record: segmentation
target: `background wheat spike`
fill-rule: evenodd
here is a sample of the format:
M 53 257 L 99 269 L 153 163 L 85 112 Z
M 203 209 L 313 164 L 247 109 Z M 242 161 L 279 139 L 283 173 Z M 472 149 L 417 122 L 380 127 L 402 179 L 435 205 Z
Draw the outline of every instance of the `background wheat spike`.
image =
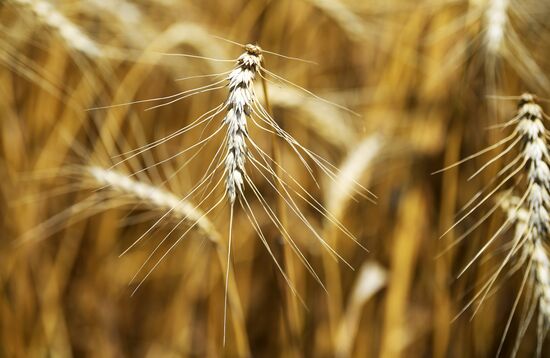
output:
M 550 218 L 549 214 L 550 204 L 550 170 L 549 166 L 550 160 L 547 139 L 548 133 L 543 123 L 545 119 L 542 109 L 535 101 L 536 97 L 530 94 L 523 94 L 519 103 L 518 128 L 524 139 L 524 155 L 529 166 L 527 170 L 527 174 L 529 183 L 526 195 L 526 203 L 528 219 L 523 232 L 521 232 L 517 245 L 526 245 L 523 249 L 526 260 L 532 267 L 532 279 L 535 292 L 534 296 L 539 309 L 538 334 L 539 345 L 537 351 L 540 356 L 544 338 L 547 334 L 549 325 L 550 279 L 549 273 L 550 263 L 546 249 L 549 240 L 550 226 Z M 522 205 L 521 200 L 518 206 Z
M 532 319 L 534 310 L 538 308 L 537 332 L 538 330 L 537 339 L 538 343 L 537 350 L 538 357 L 542 354 L 542 348 L 544 340 L 547 334 L 550 316 L 549 306 L 550 292 L 550 262 L 546 245 L 547 237 L 530 224 L 531 219 L 530 210 L 525 207 L 520 206 L 520 198 L 512 196 L 508 196 L 501 203 L 501 208 L 506 211 L 508 217 L 514 226 L 514 243 L 520 247 L 518 254 L 519 259 L 517 261 L 525 267 L 530 280 L 530 285 L 529 289 L 533 291 L 532 296 L 532 302 L 526 298 L 526 305 L 527 309 L 523 312 L 522 323 L 523 328 L 518 334 L 513 355 L 517 354 L 520 341 L 525 333 L 526 328 Z M 525 295 L 529 296 L 526 292 Z
M 102 51 L 98 45 L 78 27 L 78 25 L 74 24 L 55 8 L 55 6 L 46 0 L 10 0 L 15 4 L 20 6 L 25 10 L 32 12 L 35 16 L 37 20 L 58 33 L 65 42 L 68 47 L 80 51 L 85 54 L 94 57 L 101 57 Z
M 499 53 L 506 34 L 506 28 L 509 22 L 508 15 L 509 0 L 493 0 L 489 1 L 485 16 L 487 25 L 486 36 L 488 51 L 494 54 Z
M 514 239 L 511 244 L 505 246 L 508 250 L 504 258 L 466 307 L 476 302 L 475 315 L 495 285 L 497 279 L 504 275 L 504 269 L 510 267 L 511 274 L 517 270 L 521 263 L 528 264 L 526 272 L 530 273 L 540 317 L 539 326 L 539 356 L 547 327 L 547 264 L 548 259 L 544 248 L 548 239 L 550 217 L 548 213 L 550 202 L 550 169 L 548 164 L 550 160 L 547 141 L 548 133 L 544 125 L 545 115 L 541 107 L 536 101 L 536 96 L 525 92 L 519 98 L 516 115 L 505 123 L 497 126 L 501 128 L 513 127 L 512 133 L 495 144 L 468 157 L 455 164 L 459 164 L 500 148 L 500 152 L 492 157 L 473 174 L 470 179 L 476 176 L 500 159 L 504 159 L 504 167 L 493 177 L 492 185 L 479 193 L 466 208 L 453 227 L 466 219 L 481 207 L 484 202 L 490 202 L 493 198 L 496 203 L 466 234 L 469 234 L 490 217 L 499 206 L 507 210 L 507 218 L 460 272 L 460 277 L 498 241 L 510 227 L 516 226 Z M 529 325 L 531 314 L 523 314 L 523 325 Z M 510 321 L 504 329 L 501 345 L 508 332 Z M 518 342 L 524 334 L 521 328 L 518 337 Z M 523 289 L 523 284 L 517 295 L 518 301 Z M 511 320 L 516 309 L 515 304 L 510 315 Z M 462 240 L 465 236 L 461 236 L 458 240 Z M 510 184 L 506 189 L 504 184 Z
M 95 166 L 85 169 L 89 174 L 97 183 L 97 187 L 122 192 L 120 193 L 133 196 L 138 200 L 151 207 L 162 212 L 169 212 L 170 215 L 196 224 L 199 229 L 215 244 L 220 244 L 220 234 L 215 230 L 214 226 L 202 212 L 188 202 L 180 199 L 173 194 L 155 186 L 140 182 L 115 171 Z

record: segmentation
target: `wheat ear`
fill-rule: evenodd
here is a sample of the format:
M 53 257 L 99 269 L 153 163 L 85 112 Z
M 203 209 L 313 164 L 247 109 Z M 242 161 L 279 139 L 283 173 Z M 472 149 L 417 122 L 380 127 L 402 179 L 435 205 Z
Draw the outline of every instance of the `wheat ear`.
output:
M 368 37 L 369 33 L 364 20 L 356 14 L 343 2 L 339 0 L 308 0 L 311 4 L 319 9 L 327 16 L 333 19 L 336 23 L 339 26 L 343 29 L 350 39 L 360 42 L 361 41 L 365 41 Z
M 226 185 L 226 191 L 231 205 L 233 205 L 238 194 L 242 194 L 246 174 L 245 167 L 247 152 L 246 139 L 248 135 L 247 124 L 247 117 L 250 116 L 256 97 L 254 91 L 253 82 L 260 69 L 262 61 L 261 49 L 257 46 L 249 44 L 245 46 L 245 52 L 238 58 L 236 67 L 231 72 L 228 77 L 229 85 L 229 95 L 226 103 L 227 109 L 227 113 L 222 122 L 227 126 L 227 153 L 225 161 Z
M 263 65 L 263 55 L 270 52 L 262 50 L 259 46 L 249 44 L 243 46 L 244 52 L 237 58 L 236 63 L 226 78 L 208 85 L 169 96 L 134 102 L 166 101 L 150 109 L 170 104 L 196 94 L 228 88 L 228 97 L 223 103 L 206 112 L 187 126 L 167 136 L 152 143 L 127 153 L 127 157 L 114 165 L 121 164 L 200 125 L 207 127 L 213 118 L 224 112 L 222 124 L 211 134 L 179 152 L 134 174 L 141 172 L 168 161 L 191 150 L 197 149 L 197 153 L 215 136 L 225 129 L 224 140 L 213 157 L 203 177 L 188 195 L 200 195 L 196 192 L 201 188 L 206 197 L 201 203 L 213 194 L 218 186 L 225 180 L 225 189 L 222 196 L 208 210 L 213 210 L 226 199 L 230 206 L 228 238 L 227 263 L 231 260 L 234 208 L 237 201 L 293 293 L 297 295 L 290 278 L 278 261 L 263 232 L 259 221 L 244 193 L 246 186 L 258 201 L 267 216 L 308 270 L 322 286 L 321 280 L 290 234 L 284 218 L 271 207 L 246 170 L 255 170 L 280 197 L 279 206 L 287 206 L 290 214 L 300 220 L 320 243 L 331 252 L 333 258 L 338 258 L 350 266 L 324 239 L 300 209 L 299 202 L 306 204 L 336 226 L 341 231 L 355 242 L 360 245 L 356 238 L 293 176 L 280 165 L 279 160 L 266 152 L 249 136 L 248 127 L 252 124 L 261 130 L 277 137 L 286 143 L 304 166 L 317 185 L 318 183 L 310 164 L 314 164 L 332 180 L 336 179 L 339 170 L 325 159 L 303 146 L 277 123 L 266 108 L 260 102 L 256 94 L 254 85 L 259 76 L 263 79 L 262 83 L 271 80 L 293 86 L 324 103 L 330 102 L 268 70 Z M 224 312 L 224 343 L 226 335 L 227 307 L 227 288 L 230 266 L 227 264 Z M 363 191 L 370 192 L 357 183 L 353 183 L 357 186 L 353 191 L 366 197 Z M 213 181 L 214 176 L 218 169 L 223 170 L 222 177 Z M 182 54 L 197 58 L 208 59 L 200 56 Z M 232 61 L 224 59 L 210 59 L 216 61 Z M 333 105 L 340 108 L 345 108 L 334 103 Z M 216 75 L 224 75 L 225 71 Z
M 548 236 L 550 232 L 550 167 L 550 159 L 547 140 L 549 134 L 544 125 L 545 115 L 540 105 L 536 104 L 536 97 L 528 92 L 519 97 L 518 109 L 515 117 L 498 127 L 515 127 L 512 133 L 502 140 L 466 158 L 450 167 L 454 166 L 506 145 L 502 151 L 489 160 L 470 177 L 474 177 L 490 165 L 503 158 L 514 149 L 519 152 L 495 175 L 489 187 L 481 191 L 464 209 L 465 213 L 447 232 L 464 220 L 494 195 L 498 196 L 497 204 L 456 241 L 458 242 L 480 225 L 500 206 L 508 210 L 508 216 L 505 221 L 461 271 L 460 276 L 498 239 L 502 237 L 503 232 L 515 225 L 516 237 L 503 261 L 482 288 L 467 305 L 461 313 L 477 300 L 478 302 L 476 312 L 482 304 L 503 271 L 511 263 L 519 261 L 518 265 L 512 266 L 512 273 L 520 267 L 522 262 L 528 261 L 530 267 L 527 271 L 535 288 L 535 295 L 542 322 L 540 327 L 548 327 L 550 308 L 550 275 L 548 257 L 544 250 L 544 244 L 548 242 Z M 501 348 L 521 294 L 522 288 L 512 311 L 501 342 Z M 521 188 L 525 188 L 512 203 L 508 196 Z M 504 185 L 513 180 L 515 184 L 503 193 L 498 193 Z M 540 328 L 539 333 L 547 330 Z
M 235 67 L 228 76 L 229 95 L 226 104 L 227 112 L 223 120 L 227 128 L 226 136 L 227 144 L 227 152 L 225 160 L 226 191 L 230 204 L 230 216 L 226 274 L 226 285 L 224 303 L 224 324 L 223 343 L 225 346 L 226 336 L 227 307 L 229 272 L 229 266 L 232 242 L 232 231 L 234 204 L 237 197 L 243 193 L 246 174 L 245 164 L 247 156 L 247 150 L 246 139 L 248 135 L 247 124 L 247 118 L 251 113 L 256 97 L 254 91 L 253 82 L 260 69 L 263 58 L 259 46 L 247 44 L 244 53 L 239 56 Z
M 531 227 L 531 217 L 530 210 L 525 207 L 519 206 L 521 199 L 517 197 L 513 196 L 502 200 L 500 207 L 507 213 L 508 219 L 515 225 L 514 240 L 514 245 L 520 245 L 521 248 L 519 258 L 519 262 L 523 264 L 527 264 L 529 276 L 533 292 L 533 308 L 537 307 L 539 312 L 538 327 L 538 352 L 539 357 L 542 342 L 550 325 L 550 258 L 544 244 L 547 239 L 547 234 L 543 236 Z M 523 326 L 518 335 L 518 340 L 514 351 L 517 352 L 519 341 L 531 319 L 532 314 L 526 314 L 525 320 Z
M 116 171 L 96 166 L 91 166 L 86 168 L 89 175 L 102 187 L 109 188 L 122 194 L 129 195 L 139 200 L 143 203 L 155 209 L 165 211 L 170 211 L 172 217 L 179 219 L 183 219 L 196 224 L 199 229 L 214 243 L 217 245 L 221 242 L 219 234 L 211 222 L 207 219 L 202 211 L 194 206 L 190 203 L 181 199 L 175 195 L 167 191 L 146 183 L 141 182 L 124 175 Z
M 517 216 L 525 222 L 518 220 L 519 224 L 516 224 L 516 239 L 514 245 L 520 247 L 523 260 L 529 263 L 531 279 L 534 291 L 534 297 L 539 310 L 539 349 L 550 322 L 550 261 L 543 244 L 548 243 L 550 230 L 550 177 L 548 145 L 546 139 L 548 135 L 543 123 L 544 117 L 542 109 L 535 101 L 535 96 L 528 94 L 523 94 L 519 102 L 518 121 L 517 129 L 524 142 L 522 153 L 526 166 L 528 186 L 525 196 L 526 214 Z M 521 214 L 522 199 L 517 204 L 516 209 Z
M 533 4 L 528 4 L 524 1 L 508 0 L 488 0 L 484 13 L 484 34 L 483 39 L 488 55 L 488 65 L 492 67 L 490 71 L 497 71 L 498 59 L 504 59 L 526 83 L 530 83 L 542 90 L 548 89 L 550 84 L 545 72 L 539 65 L 538 61 L 529 45 L 525 40 L 530 37 L 518 31 L 522 28 L 534 33 L 539 32 L 539 28 L 545 26 L 544 22 L 538 21 L 533 15 Z M 489 73 L 493 81 L 497 80 L 498 72 Z M 541 1 L 542 8 L 535 10 L 539 12 L 546 11 Z M 511 23 L 514 18 L 515 24 Z
M 485 14 L 486 30 L 485 39 L 488 51 L 492 54 L 498 54 L 501 49 L 506 32 L 506 27 L 509 20 L 508 17 L 508 9 L 510 4 L 510 0 L 490 0 Z

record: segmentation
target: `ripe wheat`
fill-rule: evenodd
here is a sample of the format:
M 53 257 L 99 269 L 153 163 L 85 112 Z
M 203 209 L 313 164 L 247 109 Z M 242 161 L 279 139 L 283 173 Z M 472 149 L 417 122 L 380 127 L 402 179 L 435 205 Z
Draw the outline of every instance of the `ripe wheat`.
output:
M 476 312 L 489 294 L 497 279 L 502 276 L 505 268 L 510 268 L 509 275 L 527 264 L 525 280 L 529 275 L 533 287 L 532 302 L 527 299 L 531 312 L 535 307 L 539 307 L 539 350 L 547 331 L 550 320 L 550 276 L 548 255 L 545 248 L 550 240 L 550 159 L 547 140 L 549 134 L 543 122 L 548 119 L 543 112 L 534 95 L 526 93 L 519 98 L 517 114 L 512 119 L 498 127 L 503 128 L 514 127 L 512 133 L 498 142 L 474 154 L 447 168 L 452 167 L 496 149 L 505 146 L 500 153 L 490 159 L 469 178 L 476 176 L 489 166 L 502 159 L 506 164 L 497 174 L 486 189 L 479 192 L 465 208 L 465 212 L 445 234 L 462 222 L 493 197 L 497 203 L 456 241 L 462 240 L 485 221 L 500 207 L 507 211 L 507 218 L 497 230 L 478 251 L 461 272 L 459 277 L 494 244 L 499 240 L 508 229 L 515 227 L 514 239 L 504 259 L 466 308 L 477 302 Z M 533 313 L 523 314 L 524 320 L 518 337 L 517 346 L 527 327 Z M 516 307 L 514 305 L 502 339 L 504 341 Z M 516 306 L 523 291 L 523 284 L 516 301 Z
M 338 230 L 358 243 L 352 233 L 331 213 L 290 173 L 278 162 L 278 158 L 254 140 L 248 130 L 252 124 L 258 131 L 272 137 L 275 144 L 279 139 L 288 145 L 314 181 L 319 185 L 312 168 L 311 162 L 332 181 L 341 180 L 338 169 L 325 159 L 303 146 L 279 125 L 258 99 L 255 86 L 259 77 L 264 85 L 272 81 L 295 87 L 325 103 L 329 102 L 267 70 L 264 65 L 264 53 L 274 54 L 255 45 L 249 44 L 244 46 L 244 52 L 236 59 L 234 68 L 230 71 L 201 77 L 228 76 L 210 84 L 164 97 L 136 102 L 164 101 L 150 109 L 161 107 L 198 94 L 228 88 L 227 99 L 219 105 L 209 110 L 186 126 L 165 137 L 126 153 L 114 167 L 188 132 L 202 128 L 203 134 L 214 119 L 225 112 L 222 122 L 211 134 L 201 136 L 197 142 L 172 155 L 153 164 L 157 166 L 196 150 L 196 152 L 170 176 L 175 176 L 191 161 L 198 156 L 205 146 L 221 135 L 224 128 L 225 134 L 199 182 L 188 193 L 184 199 L 195 197 L 197 206 L 208 205 L 207 214 L 225 202 L 229 203 L 229 221 L 226 284 L 226 304 L 233 231 L 233 219 L 236 202 L 242 209 L 291 291 L 297 293 L 290 278 L 277 258 L 261 226 L 258 216 L 245 192 L 250 191 L 266 215 L 296 256 L 322 286 L 321 280 L 293 237 L 285 220 L 286 212 L 302 222 L 311 235 L 335 258 L 349 264 L 330 246 L 303 212 L 302 206 L 307 206 L 320 214 Z M 279 205 L 275 210 L 249 174 L 252 170 L 279 197 Z M 373 195 L 351 178 L 349 194 L 357 193 L 373 201 Z M 222 196 L 214 198 L 222 182 L 226 182 Z M 173 249 L 174 244 L 161 257 L 151 270 Z M 204 59 L 199 56 L 181 54 L 181 56 Z M 264 86 L 264 100 L 268 101 L 267 91 Z M 151 165 L 133 174 L 151 169 Z M 224 62 L 229 60 L 213 59 Z

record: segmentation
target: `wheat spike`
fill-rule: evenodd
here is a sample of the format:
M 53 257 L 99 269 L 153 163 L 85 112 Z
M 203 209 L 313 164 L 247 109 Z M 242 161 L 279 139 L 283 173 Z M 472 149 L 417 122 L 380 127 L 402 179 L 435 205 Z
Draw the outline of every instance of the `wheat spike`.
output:
M 222 122 L 227 126 L 227 146 L 228 152 L 225 160 L 226 180 L 226 189 L 231 205 L 235 202 L 238 193 L 242 193 L 246 174 L 245 167 L 247 152 L 246 139 L 248 135 L 247 126 L 247 117 L 250 116 L 256 97 L 254 91 L 253 82 L 260 69 L 262 61 L 261 49 L 257 46 L 249 44 L 245 46 L 245 52 L 238 58 L 236 66 L 228 77 L 229 85 L 229 95 L 226 103 L 227 113 Z
M 340 170 L 323 158 L 302 145 L 278 124 L 270 113 L 266 87 L 264 91 L 265 108 L 259 101 L 254 88 L 257 77 L 261 77 L 264 87 L 270 79 L 299 89 L 320 101 L 350 111 L 346 108 L 328 101 L 268 70 L 263 65 L 264 54 L 271 54 L 290 59 L 294 58 L 265 51 L 256 45 L 248 44 L 243 46 L 244 51 L 236 60 L 231 60 L 183 54 L 170 55 L 225 62 L 230 61 L 236 64 L 231 71 L 218 73 L 213 76 L 229 75 L 211 84 L 165 97 L 136 101 L 131 103 L 162 101 L 164 102 L 149 109 L 161 107 L 200 93 L 214 91 L 228 87 L 227 99 L 216 107 L 204 113 L 188 125 L 163 138 L 124 154 L 125 158 L 114 164 L 119 165 L 190 130 L 202 125 L 205 129 L 213 119 L 224 113 L 221 124 L 208 136 L 172 155 L 134 173 L 140 173 L 167 162 L 192 150 L 196 150 L 195 154 L 176 171 L 179 171 L 201 151 L 204 146 L 225 129 L 225 135 L 202 178 L 187 195 L 204 195 L 208 198 L 216 194 L 216 188 L 225 180 L 225 191 L 208 210 L 206 215 L 227 199 L 229 203 L 229 225 L 227 245 L 225 306 L 227 303 L 227 287 L 229 280 L 235 203 L 238 203 L 292 292 L 297 295 L 290 279 L 271 247 L 259 221 L 244 191 L 246 186 L 258 202 L 267 217 L 279 232 L 294 253 L 322 287 L 321 280 L 299 247 L 278 211 L 283 207 L 294 217 L 299 220 L 319 243 L 330 252 L 331 257 L 339 259 L 351 266 L 325 240 L 304 213 L 300 205 L 305 204 L 320 214 L 347 236 L 359 244 L 356 238 L 290 173 L 282 166 L 278 159 L 266 152 L 249 134 L 248 128 L 250 124 L 288 145 L 318 186 L 318 182 L 310 163 L 314 164 L 333 181 L 337 180 Z M 250 170 L 261 176 L 279 198 L 279 209 L 272 208 L 249 174 Z M 347 183 L 354 188 L 353 192 L 371 194 L 351 178 Z M 227 310 L 224 306 L 224 343 L 226 336 L 225 326 Z M 169 248 L 155 266 L 170 252 Z M 219 178 L 216 174 L 220 168 L 223 172 Z
M 488 50 L 492 54 L 498 54 L 501 49 L 505 35 L 506 28 L 508 21 L 508 11 L 510 0 L 491 0 L 488 5 L 485 15 L 486 25 L 486 33 L 485 38 Z
M 518 109 L 514 118 L 505 123 L 501 127 L 516 126 L 511 135 L 487 148 L 492 150 L 505 144 L 507 145 L 501 152 L 489 160 L 470 177 L 474 177 L 490 165 L 503 158 L 514 149 L 520 151 L 497 174 L 491 183 L 493 187 L 488 194 L 476 196 L 475 200 L 471 201 L 464 210 L 467 211 L 453 226 L 457 225 L 476 210 L 493 195 L 497 195 L 497 204 L 474 225 L 474 229 L 487 219 L 499 206 L 508 213 L 505 221 L 461 271 L 460 276 L 498 239 L 502 237 L 502 233 L 511 227 L 515 226 L 515 238 L 505 258 L 483 287 L 474 297 L 461 313 L 477 300 L 477 311 L 506 267 L 513 263 L 518 262 L 511 270 L 516 271 L 523 263 L 529 263 L 524 282 L 529 278 L 533 286 L 536 305 L 539 309 L 539 344 L 550 322 L 550 269 L 548 256 L 543 245 L 548 244 L 548 235 L 550 231 L 550 166 L 550 159 L 547 140 L 549 134 L 543 123 L 545 116 L 541 107 L 536 102 L 536 96 L 526 93 L 519 97 Z M 513 308 L 501 342 L 501 348 L 523 289 L 522 285 Z M 499 193 L 503 185 L 513 180 L 515 181 L 511 188 Z M 469 160 L 487 152 L 486 148 L 458 163 Z M 527 314 L 523 326 L 527 325 L 531 315 Z M 516 191 L 521 195 L 509 197 Z M 523 334 L 521 328 L 517 343 Z M 467 230 L 466 236 L 474 230 Z M 484 194 L 487 188 L 479 192 Z M 463 234 L 457 241 L 463 240 Z
M 531 218 L 532 214 L 528 208 L 520 205 L 521 199 L 514 196 L 505 198 L 502 202 L 500 206 L 507 214 L 509 220 L 515 225 L 514 236 L 514 241 L 515 245 L 520 245 L 521 249 L 518 256 L 520 263 L 527 264 L 529 270 L 528 272 L 533 292 L 534 304 L 538 308 L 539 314 L 538 327 L 539 343 L 539 355 L 543 338 L 546 334 L 550 325 L 550 259 L 544 243 L 548 241 L 547 232 L 541 233 L 531 226 Z M 530 320 L 530 315 L 526 315 L 523 325 L 527 326 Z M 517 353 L 517 347 L 521 337 L 524 333 L 520 331 L 514 355 Z

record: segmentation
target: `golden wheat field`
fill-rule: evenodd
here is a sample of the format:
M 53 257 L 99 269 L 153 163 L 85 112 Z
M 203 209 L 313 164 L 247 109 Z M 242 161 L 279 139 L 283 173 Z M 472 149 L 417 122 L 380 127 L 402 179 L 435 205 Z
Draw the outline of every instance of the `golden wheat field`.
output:
M 0 9 L 0 357 L 550 357 L 550 155 L 548 151 L 550 100 L 550 1 L 527 0 L 3 0 Z

